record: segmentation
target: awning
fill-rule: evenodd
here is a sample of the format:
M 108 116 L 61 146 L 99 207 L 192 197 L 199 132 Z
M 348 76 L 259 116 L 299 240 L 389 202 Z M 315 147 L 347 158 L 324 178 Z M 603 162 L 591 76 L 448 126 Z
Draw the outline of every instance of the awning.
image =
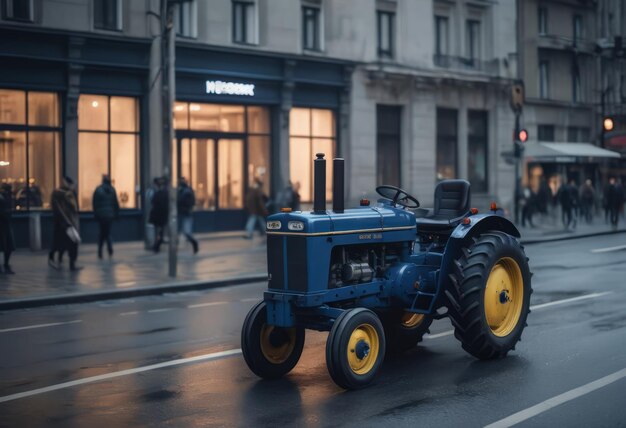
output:
M 544 142 L 540 143 L 529 143 L 525 145 L 524 156 L 528 161 L 566 163 L 585 162 L 593 162 L 602 159 L 612 158 L 617 159 L 621 158 L 621 154 L 611 150 L 604 149 L 588 143 L 570 143 L 566 142 L 558 143 L 551 143 Z

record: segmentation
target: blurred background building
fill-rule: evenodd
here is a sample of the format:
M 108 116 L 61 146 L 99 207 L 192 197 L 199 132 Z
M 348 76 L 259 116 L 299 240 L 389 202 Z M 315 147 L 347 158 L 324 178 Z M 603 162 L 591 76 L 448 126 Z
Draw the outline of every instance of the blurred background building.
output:
M 174 174 L 188 177 L 197 194 L 196 227 L 199 231 L 240 229 L 244 224 L 244 194 L 255 179 L 262 179 L 266 193 L 274 195 L 290 182 L 299 186 L 304 205 L 312 199 L 312 160 L 317 152 L 346 158 L 347 197 L 352 204 L 365 194 L 374 199 L 373 187 L 384 183 L 402 186 L 429 206 L 437 180 L 462 177 L 471 180 L 474 205 L 485 208 L 493 198 L 510 210 L 513 202 L 513 167 L 501 156 L 511 151 L 515 116 L 509 105 L 512 83 L 522 80 L 527 97 L 521 120 L 535 145 L 548 141 L 585 143 L 626 151 L 624 105 L 626 73 L 621 38 L 626 32 L 624 3 L 618 0 L 526 0 L 237 0 L 185 1 L 176 6 L 176 90 L 174 110 L 175 141 L 163 143 L 160 0 L 0 0 L 0 181 L 11 183 L 16 197 L 15 230 L 20 244 L 28 243 L 29 217 L 41 212 L 44 245 L 50 236 L 49 198 L 63 174 L 77 178 L 83 237 L 88 241 L 96 237 L 90 198 L 103 173 L 110 174 L 121 198 L 122 218 L 116 232 L 119 239 L 141 239 L 143 235 L 145 196 L 153 178 L 162 175 L 164 149 L 174 151 Z M 529 144 L 524 179 L 558 173 L 602 174 L 623 173 L 620 162 L 571 155 L 566 163 L 542 156 Z M 611 115 L 616 128 L 602 133 L 602 118 Z

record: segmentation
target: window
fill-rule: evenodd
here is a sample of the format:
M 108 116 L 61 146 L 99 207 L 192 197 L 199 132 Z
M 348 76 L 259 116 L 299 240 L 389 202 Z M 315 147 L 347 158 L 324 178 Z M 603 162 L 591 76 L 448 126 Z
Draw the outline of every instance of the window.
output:
M 449 47 L 448 22 L 448 18 L 443 16 L 435 16 L 435 54 L 438 56 L 443 56 L 448 55 L 449 51 Z
M 332 192 L 332 159 L 335 154 L 336 139 L 335 135 L 335 119 L 333 111 L 320 109 L 298 108 L 292 108 L 290 112 L 290 178 L 294 187 L 300 185 L 300 193 L 302 202 L 312 202 L 313 188 L 313 161 L 316 153 L 324 153 L 327 160 L 326 187 L 326 198 L 330 201 Z
M 11 20 L 27 22 L 33 22 L 33 0 L 4 0 L 4 19 Z
M 448 179 L 452 179 L 457 178 L 457 143 L 458 139 L 457 132 L 457 110 L 438 108 L 436 122 L 437 120 L 436 153 L 436 172 L 438 181 Z
M 79 209 L 89 212 L 92 208 L 92 196 L 95 189 L 101 182 L 103 173 L 109 175 L 117 191 L 120 207 L 128 209 L 137 208 L 138 159 L 139 137 L 139 126 L 137 98 L 81 94 L 79 98 L 78 117 L 79 138 L 78 143 L 79 164 L 78 193 Z
M 571 126 L 567 128 L 567 141 L 570 142 L 586 142 L 586 143 L 590 142 L 590 128 L 586 127 L 581 127 Z
M 377 11 L 378 23 L 378 56 L 381 58 L 393 58 L 394 54 L 394 27 L 395 13 L 382 11 Z
M 233 1 L 233 39 L 234 43 L 252 44 L 256 43 L 256 22 L 255 5 L 253 2 L 245 1 Z
M 121 30 L 121 12 L 122 12 L 120 0 L 94 0 L 94 27 L 98 29 L 111 30 Z
M 177 5 L 174 11 L 174 19 L 176 31 L 176 34 L 183 37 L 195 38 L 197 35 L 197 22 L 196 18 L 197 14 L 197 4 L 196 0 L 192 0 L 181 3 Z
M 302 7 L 303 25 L 303 49 L 308 50 L 320 51 L 322 49 L 321 44 L 320 8 L 310 7 Z
M 481 48 L 480 25 L 480 21 L 474 20 L 467 20 L 466 31 L 467 31 L 466 40 L 467 44 L 466 49 L 467 58 L 470 66 L 475 67 L 478 65 L 478 62 L 481 58 Z
M 377 185 L 381 185 L 385 184 L 400 187 L 401 181 L 401 165 L 400 161 L 401 147 L 401 107 L 397 106 L 389 106 L 377 105 Z
M 245 176 L 249 187 L 258 179 L 262 181 L 265 194 L 270 195 L 270 117 L 268 108 L 255 106 L 225 105 L 176 102 L 174 108 L 174 124 L 178 139 L 174 144 L 174 175 L 187 177 L 196 194 L 196 208 L 202 210 L 229 209 L 243 209 L 245 190 Z M 206 132 L 207 138 L 194 138 L 200 134 L 198 131 Z M 226 134 L 224 138 L 215 138 L 215 132 Z
M 551 142 L 555 141 L 554 134 L 555 136 L 555 130 L 554 125 L 538 125 L 537 132 L 537 136 L 539 141 L 542 141 Z
M 470 111 L 468 113 L 468 178 L 474 191 L 481 192 L 488 192 L 487 171 L 488 149 L 487 126 L 487 111 Z
M 9 90 L 0 89 L 0 182 L 11 185 L 15 210 L 49 209 L 51 195 L 54 189 L 59 186 L 60 166 L 60 144 L 61 138 L 59 100 L 56 93 Z
M 577 42 L 581 40 L 583 37 L 583 23 L 582 16 L 577 14 L 576 13 L 573 17 L 573 38 L 574 46 L 576 46 Z
M 547 34 L 548 30 L 547 13 L 548 13 L 546 8 L 544 7 L 539 7 L 538 10 L 538 31 L 539 35 L 543 35 Z
M 579 72 L 577 68 L 572 69 L 572 101 L 573 103 L 577 103 L 581 101 L 581 89 L 580 76 Z
M 549 99 L 549 65 L 547 61 L 541 61 L 539 67 L 539 97 L 542 99 Z

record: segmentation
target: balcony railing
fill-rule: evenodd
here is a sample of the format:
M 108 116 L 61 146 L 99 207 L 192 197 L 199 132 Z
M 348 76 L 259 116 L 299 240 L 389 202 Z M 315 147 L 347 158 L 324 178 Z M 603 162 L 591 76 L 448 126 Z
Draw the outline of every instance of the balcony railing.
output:
M 499 64 L 498 59 L 490 60 L 481 60 L 470 58 L 436 54 L 433 57 L 434 65 L 437 67 L 456 70 L 480 71 L 489 74 L 498 74 L 499 70 L 498 68 Z

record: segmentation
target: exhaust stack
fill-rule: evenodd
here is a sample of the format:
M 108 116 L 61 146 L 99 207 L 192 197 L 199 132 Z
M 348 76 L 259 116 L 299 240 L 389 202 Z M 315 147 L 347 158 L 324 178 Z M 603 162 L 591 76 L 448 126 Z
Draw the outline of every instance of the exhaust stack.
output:
M 333 161 L 333 211 L 336 213 L 344 213 L 344 158 L 335 158 Z
M 313 211 L 317 214 L 324 214 L 326 210 L 326 161 L 324 158 L 324 153 L 317 153 L 314 162 L 314 207 Z

